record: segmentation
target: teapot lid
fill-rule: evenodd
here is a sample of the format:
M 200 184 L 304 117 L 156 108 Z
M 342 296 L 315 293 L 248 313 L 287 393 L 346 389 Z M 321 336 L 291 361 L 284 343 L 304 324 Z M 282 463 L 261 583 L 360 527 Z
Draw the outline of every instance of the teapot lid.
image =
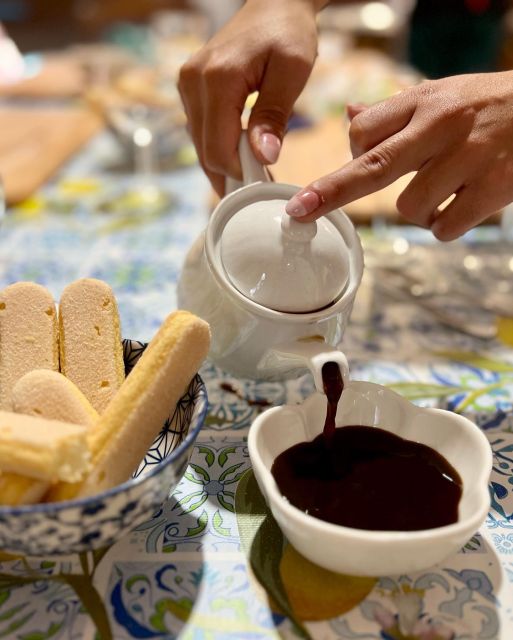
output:
M 227 222 L 221 234 L 221 258 L 224 270 L 232 285 L 246 297 L 263 306 L 277 311 L 293 313 L 306 313 L 316 311 L 328 306 L 340 296 L 347 286 L 349 275 L 349 251 L 341 234 L 330 220 L 323 218 L 311 223 L 299 222 L 285 213 L 286 199 L 274 199 L 254 202 L 241 208 Z

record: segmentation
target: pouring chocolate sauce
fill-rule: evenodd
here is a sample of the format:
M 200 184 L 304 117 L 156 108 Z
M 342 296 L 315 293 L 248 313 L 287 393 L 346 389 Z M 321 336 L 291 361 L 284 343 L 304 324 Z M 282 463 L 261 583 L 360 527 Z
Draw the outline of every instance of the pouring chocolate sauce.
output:
M 404 439 L 383 429 L 365 426 L 347 426 L 336 428 L 336 415 L 338 403 L 343 391 L 343 381 L 338 365 L 329 361 L 322 368 L 323 385 L 327 398 L 327 411 L 323 432 L 312 441 L 299 443 L 282 452 L 275 460 L 271 470 L 281 492 L 294 506 L 319 519 L 339 525 L 361 529 L 411 531 L 435 528 L 456 522 L 458 518 L 458 506 L 462 491 L 462 480 L 457 472 L 444 457 L 428 446 Z

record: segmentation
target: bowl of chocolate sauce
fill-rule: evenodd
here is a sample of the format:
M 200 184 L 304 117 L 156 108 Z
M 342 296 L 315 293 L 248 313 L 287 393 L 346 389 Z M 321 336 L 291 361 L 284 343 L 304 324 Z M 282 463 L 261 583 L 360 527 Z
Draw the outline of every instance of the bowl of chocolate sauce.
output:
M 373 576 L 400 574 L 427 569 L 458 551 L 481 526 L 489 510 L 488 481 L 492 465 L 492 455 L 488 441 L 477 426 L 464 417 L 444 410 L 420 408 L 383 386 L 359 381 L 344 381 L 337 364 L 328 361 L 322 370 L 324 393 L 314 393 L 301 404 L 272 408 L 259 415 L 250 429 L 248 447 L 255 475 L 272 513 L 291 544 L 308 559 L 325 568 L 345 574 Z

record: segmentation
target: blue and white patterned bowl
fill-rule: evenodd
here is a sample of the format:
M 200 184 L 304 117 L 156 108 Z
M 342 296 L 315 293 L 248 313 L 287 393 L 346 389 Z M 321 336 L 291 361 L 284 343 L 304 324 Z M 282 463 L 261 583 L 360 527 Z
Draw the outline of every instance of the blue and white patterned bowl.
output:
M 196 374 L 185 393 L 171 412 L 162 429 L 131 479 L 109 490 L 87 498 L 55 503 L 45 503 L 15 507 L 0 507 L 0 549 L 7 552 L 29 555 L 47 555 L 76 553 L 111 545 L 144 521 L 149 519 L 179 482 L 187 466 L 194 442 L 205 420 L 208 404 L 206 388 L 200 376 Z M 137 341 L 123 340 L 125 367 L 128 374 L 148 345 Z

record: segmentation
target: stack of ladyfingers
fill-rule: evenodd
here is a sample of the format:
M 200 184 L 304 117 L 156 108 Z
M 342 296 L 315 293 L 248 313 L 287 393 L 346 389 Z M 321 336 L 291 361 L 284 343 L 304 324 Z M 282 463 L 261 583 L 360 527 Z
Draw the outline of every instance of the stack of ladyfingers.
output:
M 0 292 L 0 504 L 11 505 L 85 497 L 112 487 L 128 479 L 159 432 L 171 409 L 182 395 L 208 353 L 210 336 L 208 324 L 187 311 L 177 311 L 168 316 L 126 380 L 125 378 L 119 316 L 115 298 L 110 287 L 100 280 L 82 279 L 68 285 L 62 293 L 58 313 L 50 293 L 41 285 L 25 282 L 10 285 Z

